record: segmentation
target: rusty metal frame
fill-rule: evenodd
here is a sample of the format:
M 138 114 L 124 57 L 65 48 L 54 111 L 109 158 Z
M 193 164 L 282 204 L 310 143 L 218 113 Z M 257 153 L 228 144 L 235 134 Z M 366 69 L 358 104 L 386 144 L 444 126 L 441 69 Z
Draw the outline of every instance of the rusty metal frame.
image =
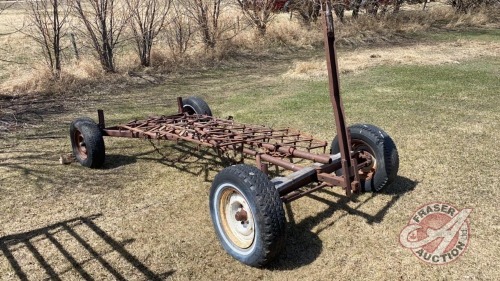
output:
M 222 119 L 204 115 L 191 115 L 183 111 L 182 97 L 177 98 L 178 108 L 178 114 L 166 116 L 152 117 L 142 120 L 135 120 L 122 125 L 105 127 L 104 112 L 98 109 L 99 124 L 104 136 L 115 137 L 140 138 L 177 141 L 185 141 L 214 149 L 218 152 L 235 151 L 255 159 L 257 168 L 266 173 L 270 164 L 291 171 L 287 176 L 277 176 L 271 180 L 275 185 L 283 201 L 288 202 L 295 200 L 305 195 L 328 186 L 340 186 L 344 188 L 348 197 L 353 192 L 360 192 L 360 180 L 358 170 L 363 167 L 370 164 L 371 159 L 362 157 L 352 150 L 350 135 L 345 120 L 345 116 L 340 91 L 335 45 L 335 36 L 331 5 L 330 1 L 325 1 L 324 9 L 325 15 L 324 33 L 325 41 L 325 48 L 329 78 L 329 90 L 339 142 L 340 153 L 333 155 L 326 153 L 328 142 L 316 139 L 304 133 L 290 129 L 274 129 L 264 126 L 237 123 L 230 119 Z M 309 160 L 310 166 L 304 166 L 296 164 L 295 158 Z M 335 175 L 336 170 L 342 170 L 342 175 Z M 302 188 L 312 183 L 316 183 L 307 189 Z
M 335 176 L 334 171 L 342 169 L 341 154 L 331 155 L 326 153 L 328 142 L 316 139 L 309 135 L 289 128 L 281 129 L 273 129 L 265 126 L 236 123 L 232 120 L 217 118 L 205 115 L 193 115 L 183 112 L 168 116 L 149 117 L 143 120 L 134 120 L 125 124 L 105 128 L 104 112 L 99 109 L 98 114 L 100 127 L 104 136 L 178 141 L 184 141 L 210 148 L 221 153 L 228 151 L 236 151 L 255 159 L 257 167 L 267 174 L 269 164 L 271 164 L 293 172 L 285 177 L 276 177 L 272 179 L 284 202 L 292 201 L 318 189 L 328 186 L 346 186 L 345 176 Z M 309 160 L 310 166 L 297 165 L 295 159 L 302 159 Z M 307 190 L 299 190 L 303 187 L 316 181 L 319 185 Z M 182 111 L 182 98 L 178 98 L 179 108 Z M 362 163 L 358 168 L 366 164 Z
M 325 50 L 329 80 L 329 88 L 330 98 L 333 109 L 341 158 L 342 169 L 345 182 L 343 186 L 345 188 L 347 196 L 351 195 L 351 190 L 358 193 L 360 190 L 360 179 L 357 170 L 353 170 L 352 167 L 358 167 L 356 157 L 351 157 L 352 146 L 351 143 L 350 134 L 345 121 L 345 116 L 343 104 L 340 94 L 340 89 L 339 76 L 335 44 L 335 33 L 331 1 L 326 0 L 324 7 L 325 18 L 324 25 Z

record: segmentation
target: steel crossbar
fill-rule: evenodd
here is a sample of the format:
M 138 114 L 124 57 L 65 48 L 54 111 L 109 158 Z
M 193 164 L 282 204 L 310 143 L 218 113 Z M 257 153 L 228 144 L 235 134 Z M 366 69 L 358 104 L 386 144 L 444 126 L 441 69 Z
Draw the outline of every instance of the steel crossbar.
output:
M 286 128 L 284 129 L 273 129 L 265 126 L 236 123 L 232 120 L 217 118 L 205 115 L 190 115 L 183 113 L 170 116 L 151 117 L 144 120 L 136 120 L 120 125 L 104 129 L 104 134 L 110 136 L 133 137 L 139 137 L 157 139 L 182 140 L 194 142 L 201 145 L 212 147 L 219 150 L 236 149 L 241 149 L 243 145 L 258 151 L 262 153 L 281 152 L 289 156 L 293 156 L 292 151 L 302 150 L 308 154 L 312 150 L 322 150 L 321 157 L 326 162 L 330 162 L 326 153 L 327 142 L 315 139 L 311 136 L 298 131 Z

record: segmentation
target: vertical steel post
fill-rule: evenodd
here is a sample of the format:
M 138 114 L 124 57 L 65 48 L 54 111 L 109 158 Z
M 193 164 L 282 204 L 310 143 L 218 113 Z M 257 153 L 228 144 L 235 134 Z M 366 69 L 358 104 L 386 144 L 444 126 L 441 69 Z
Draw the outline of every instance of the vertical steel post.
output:
M 352 167 L 351 154 L 351 146 L 350 135 L 346 126 L 344 108 L 340 94 L 339 77 L 335 46 L 335 36 L 331 2 L 329 0 L 325 0 L 324 11 L 324 34 L 325 48 L 329 81 L 329 89 L 330 97 L 333 108 L 338 139 L 341 156 L 342 169 L 345 181 L 344 182 L 344 186 L 347 196 L 351 195 L 352 184 L 354 179 L 354 175 L 357 171 L 357 169 Z
M 99 109 L 98 110 L 98 126 L 101 130 L 105 129 L 105 122 L 103 110 Z
M 183 105 L 182 97 L 177 97 L 178 113 L 180 114 L 184 112 Z

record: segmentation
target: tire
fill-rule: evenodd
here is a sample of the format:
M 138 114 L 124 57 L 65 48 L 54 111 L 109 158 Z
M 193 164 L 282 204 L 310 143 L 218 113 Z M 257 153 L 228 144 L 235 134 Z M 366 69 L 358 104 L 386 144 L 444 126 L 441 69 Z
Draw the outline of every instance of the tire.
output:
M 217 235 L 224 249 L 237 260 L 249 266 L 260 267 L 277 257 L 284 245 L 286 237 L 286 220 L 282 202 L 278 192 L 266 175 L 255 167 L 243 164 L 229 166 L 217 174 L 211 187 L 209 204 L 212 221 Z
M 361 186 L 364 191 L 379 191 L 393 182 L 397 175 L 399 164 L 399 158 L 397 149 L 395 143 L 389 135 L 381 129 L 373 125 L 367 124 L 356 124 L 349 127 L 351 136 L 352 150 L 367 153 L 375 159 L 369 167 L 359 170 L 360 174 Z M 335 154 L 340 152 L 337 136 L 332 140 L 331 154 Z M 336 173 L 341 176 L 342 172 L 339 169 Z
M 198 97 L 189 97 L 184 99 L 183 100 L 183 110 L 189 115 L 197 114 L 198 115 L 205 115 L 212 116 L 212 113 L 210 108 L 206 102 L 202 99 Z
M 92 118 L 88 117 L 80 117 L 76 119 L 72 122 L 76 124 L 77 123 L 85 122 L 86 123 L 91 123 L 96 124 L 94 120 Z
M 102 133 L 97 124 L 89 118 L 78 118 L 71 123 L 70 128 L 70 137 L 73 153 L 78 162 L 83 166 L 91 168 L 99 168 L 103 166 L 105 159 L 105 146 Z

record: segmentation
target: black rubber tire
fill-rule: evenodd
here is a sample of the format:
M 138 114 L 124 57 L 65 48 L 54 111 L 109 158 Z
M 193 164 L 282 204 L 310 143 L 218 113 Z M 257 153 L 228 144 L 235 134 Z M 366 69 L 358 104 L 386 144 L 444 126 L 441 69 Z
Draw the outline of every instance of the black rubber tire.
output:
M 73 153 L 78 162 L 83 166 L 91 168 L 99 168 L 103 166 L 105 159 L 105 146 L 103 136 L 101 131 L 97 124 L 90 118 L 85 117 L 83 118 L 79 118 L 73 121 L 70 125 L 70 137 Z
M 215 230 L 220 242 L 225 250 L 233 257 L 237 260 L 247 265 L 257 267 L 263 266 L 275 258 L 281 251 L 285 243 L 286 237 L 286 220 L 283 205 L 278 192 L 266 175 L 255 167 L 243 164 L 238 164 L 226 168 L 217 174 L 212 184 L 209 201 L 211 217 Z M 250 217 L 253 218 L 253 230 L 254 235 L 248 247 L 241 247 L 232 242 L 231 234 L 234 238 L 234 234 L 228 233 L 227 220 L 223 221 L 226 215 L 221 215 L 222 202 L 229 196 L 225 193 L 231 194 L 231 201 L 234 195 L 241 196 L 246 200 L 247 206 L 250 210 Z
M 367 124 L 356 124 L 349 127 L 353 149 L 356 150 L 360 149 L 365 151 L 367 146 L 369 151 L 376 159 L 376 165 L 374 173 L 371 177 L 365 180 L 361 179 L 361 186 L 363 191 L 379 191 L 393 182 L 397 175 L 399 164 L 399 158 L 397 149 L 395 143 L 389 135 L 381 129 L 373 125 Z M 332 140 L 331 150 L 331 154 L 335 154 L 340 152 L 337 136 Z M 342 174 L 340 170 L 336 172 L 339 176 Z
M 183 110 L 189 114 L 190 115 L 194 114 L 201 115 L 205 115 L 212 116 L 212 113 L 210 108 L 206 102 L 202 99 L 198 97 L 190 97 L 183 99 Z
M 84 122 L 89 123 L 96 124 L 94 120 L 92 118 L 88 117 L 80 117 L 76 119 L 72 122 L 76 124 L 77 123 Z

